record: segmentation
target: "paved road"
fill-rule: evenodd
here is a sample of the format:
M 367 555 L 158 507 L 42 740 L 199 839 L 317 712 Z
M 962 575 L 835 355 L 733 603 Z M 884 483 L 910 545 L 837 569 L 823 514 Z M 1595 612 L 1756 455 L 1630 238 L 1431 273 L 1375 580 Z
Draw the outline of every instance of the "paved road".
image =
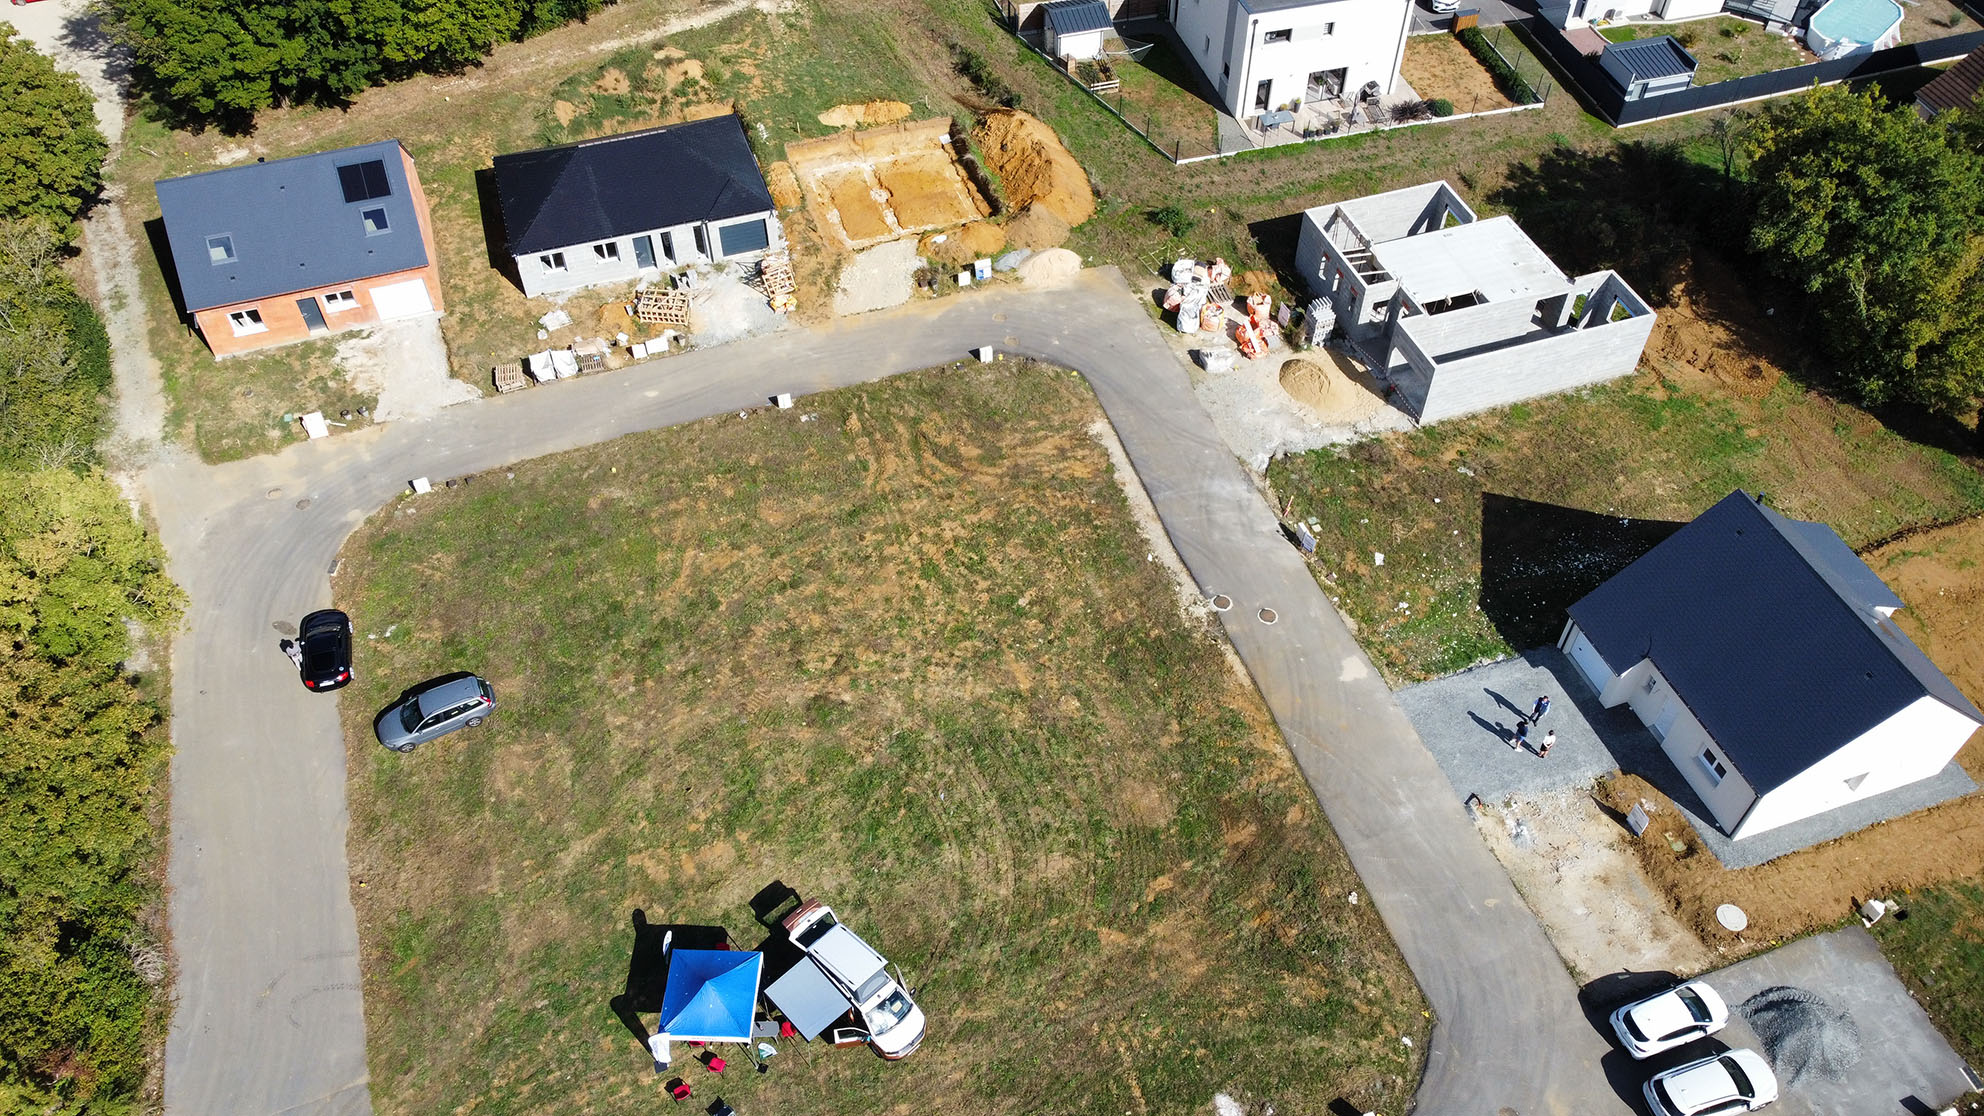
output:
M 355 924 L 345 864 L 344 749 L 331 700 L 304 693 L 277 647 L 277 625 L 329 600 L 328 567 L 348 532 L 418 475 L 439 479 L 761 403 L 775 392 L 811 393 L 956 359 L 985 343 L 1082 368 L 1094 387 L 1181 556 L 1202 588 L 1234 597 L 1227 628 L 1437 1015 L 1418 1112 L 1519 1116 L 1626 1111 L 1597 1068 L 1605 1048 L 1576 1007 L 1575 990 L 1540 929 L 1468 822 L 1451 789 L 1199 406 L 1180 367 L 1114 270 L 1086 273 L 1073 290 L 975 293 L 501 397 L 224 466 L 164 462 L 145 475 L 175 575 L 192 595 L 187 630 L 175 647 L 171 887 L 180 997 L 167 1048 L 166 1107 L 177 1115 L 369 1112 Z M 1279 613 L 1272 627 L 1255 618 L 1263 605 Z

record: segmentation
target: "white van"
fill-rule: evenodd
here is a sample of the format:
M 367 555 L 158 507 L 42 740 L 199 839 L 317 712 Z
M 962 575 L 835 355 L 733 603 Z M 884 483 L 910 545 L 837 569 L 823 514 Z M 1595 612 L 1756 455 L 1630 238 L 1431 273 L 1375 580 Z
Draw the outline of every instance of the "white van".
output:
M 830 907 L 818 901 L 807 901 L 783 920 L 783 926 L 791 940 L 844 997 L 865 1031 L 835 1031 L 833 1042 L 866 1041 L 886 1060 L 901 1060 L 917 1049 L 925 1034 L 927 1020 L 898 972 L 893 974 L 881 955 L 836 919 Z

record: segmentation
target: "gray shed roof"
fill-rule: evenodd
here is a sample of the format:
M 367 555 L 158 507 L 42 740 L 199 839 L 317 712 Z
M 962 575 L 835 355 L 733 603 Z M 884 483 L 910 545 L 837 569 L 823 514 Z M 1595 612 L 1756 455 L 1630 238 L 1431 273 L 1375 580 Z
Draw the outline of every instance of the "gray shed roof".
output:
M 1043 9 L 1048 27 L 1056 36 L 1109 29 L 1114 25 L 1106 5 L 1100 0 L 1052 0 Z
M 1603 52 L 1605 57 L 1620 65 L 1637 80 L 1654 80 L 1686 74 L 1691 76 L 1697 68 L 1697 61 L 1672 35 L 1664 35 L 1659 37 L 1611 44 Z
M 555 250 L 652 230 L 772 211 L 775 207 L 737 115 L 727 115 L 585 141 L 564 146 L 496 156 L 494 173 L 510 254 L 518 255 Z
M 1759 795 L 1776 788 L 1926 694 L 1982 725 L 1984 717 L 1918 647 L 1877 611 L 1902 603 L 1828 527 L 1785 518 L 1739 491 L 1724 499 L 1571 607 L 1569 614 L 1611 668 L 1622 672 L 1647 657 Z
M 397 139 L 354 147 L 227 168 L 154 183 L 186 311 L 193 312 L 420 267 L 429 261 Z M 385 231 L 370 231 L 363 214 L 384 208 Z

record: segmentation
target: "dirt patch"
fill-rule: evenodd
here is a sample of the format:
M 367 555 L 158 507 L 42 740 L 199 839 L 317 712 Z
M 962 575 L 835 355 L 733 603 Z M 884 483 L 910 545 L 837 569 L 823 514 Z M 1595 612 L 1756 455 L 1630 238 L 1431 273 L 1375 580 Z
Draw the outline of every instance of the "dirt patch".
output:
M 1712 952 L 1676 918 L 1660 909 L 1661 903 L 1628 844 L 1628 833 L 1582 789 L 1513 800 L 1477 812 L 1477 827 L 1543 926 L 1546 934 L 1580 983 L 1617 971 L 1662 969 L 1685 973 L 1703 972 L 1715 962 Z
M 683 59 L 665 64 L 662 72 L 664 90 L 671 94 L 687 82 L 700 81 L 704 75 L 704 65 L 699 59 Z
M 919 262 L 914 241 L 900 240 L 883 243 L 856 253 L 853 259 L 842 271 L 833 301 L 834 310 L 837 315 L 855 314 L 898 305 L 908 301 L 913 293 L 913 277 Z
M 859 104 L 844 104 L 836 106 L 818 115 L 819 122 L 832 127 L 845 128 L 867 125 L 890 124 L 908 118 L 913 108 L 904 102 L 888 100 L 877 100 Z
M 946 141 L 951 123 L 944 118 L 899 124 L 794 143 L 787 146 L 787 161 L 819 227 L 832 230 L 847 247 L 859 248 L 902 235 L 970 221 L 986 216 L 991 209 L 957 165 L 955 149 Z
M 580 107 L 571 102 L 557 99 L 553 104 L 553 112 L 561 127 L 568 127 L 579 114 Z
M 1008 207 L 1018 211 L 1037 201 L 1073 228 L 1094 214 L 1094 197 L 1085 171 L 1048 125 L 1025 112 L 996 112 L 987 117 L 976 133 L 981 155 L 1003 182 Z
M 1399 71 L 1414 91 L 1426 100 L 1447 99 L 1459 114 L 1514 107 L 1514 103 L 1501 93 L 1488 71 L 1457 39 L 1446 35 L 1426 35 L 1409 38 Z
M 958 266 L 999 253 L 1007 244 L 1006 231 L 1000 226 L 979 220 L 959 228 L 923 237 L 918 253 L 926 258 Z
M 1017 248 L 1042 249 L 1055 247 L 1066 241 L 1071 231 L 1069 224 L 1050 208 L 1037 200 L 1023 209 L 1006 224 L 1006 240 Z
M 1765 396 L 1784 374 L 1785 347 L 1774 331 L 1758 324 L 1771 318 L 1724 264 L 1707 258 L 1682 264 L 1682 279 L 1666 294 L 1647 347 L 1646 361 L 1680 381 L 1707 385 L 1735 394 L 1756 397 Z
M 768 188 L 776 206 L 782 210 L 789 210 L 802 204 L 803 196 L 796 176 L 790 164 L 784 161 L 776 161 L 768 168 L 766 176 Z
M 626 73 L 620 69 L 608 67 L 592 85 L 593 92 L 608 95 L 625 95 L 631 91 L 631 83 Z

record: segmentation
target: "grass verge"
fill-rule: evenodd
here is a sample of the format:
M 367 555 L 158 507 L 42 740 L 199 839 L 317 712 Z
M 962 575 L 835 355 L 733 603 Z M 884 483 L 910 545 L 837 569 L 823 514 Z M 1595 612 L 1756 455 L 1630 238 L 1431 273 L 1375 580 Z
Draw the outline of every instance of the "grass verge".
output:
M 1886 917 L 1871 929 L 1883 952 L 1955 1051 L 1974 1067 L 1984 1060 L 1984 878 L 1973 878 L 1915 890 L 1901 897 L 1907 918 Z M 1961 1111 L 1969 1116 L 1984 1112 L 1984 1099 L 1973 1093 L 1961 1101 Z
M 908 1062 L 788 1042 L 770 1074 L 725 1077 L 725 1097 L 757 1111 L 883 1112 L 909 1098 L 930 1112 L 1199 1111 L 1217 1090 L 1291 1114 L 1402 1109 L 1416 1081 L 1425 1005 L 1371 907 L 1343 901 L 1359 884 L 1257 699 L 1145 555 L 1104 453 L 1084 431 L 1101 413 L 1076 377 L 1044 366 L 1001 364 L 927 373 L 810 399 L 806 409 L 711 420 L 541 460 L 382 511 L 347 544 L 338 597 L 367 637 L 342 707 L 350 739 L 351 849 L 362 938 L 372 1090 L 381 1112 L 636 1112 L 659 1102 L 647 1058 L 607 1005 L 625 986 L 635 907 L 654 922 L 723 925 L 747 947 L 759 941 L 746 901 L 775 878 L 829 901 L 908 972 L 933 1020 L 929 1040 Z M 371 742 L 369 720 L 403 685 L 454 667 L 492 678 L 501 708 L 486 726 L 396 757 Z

